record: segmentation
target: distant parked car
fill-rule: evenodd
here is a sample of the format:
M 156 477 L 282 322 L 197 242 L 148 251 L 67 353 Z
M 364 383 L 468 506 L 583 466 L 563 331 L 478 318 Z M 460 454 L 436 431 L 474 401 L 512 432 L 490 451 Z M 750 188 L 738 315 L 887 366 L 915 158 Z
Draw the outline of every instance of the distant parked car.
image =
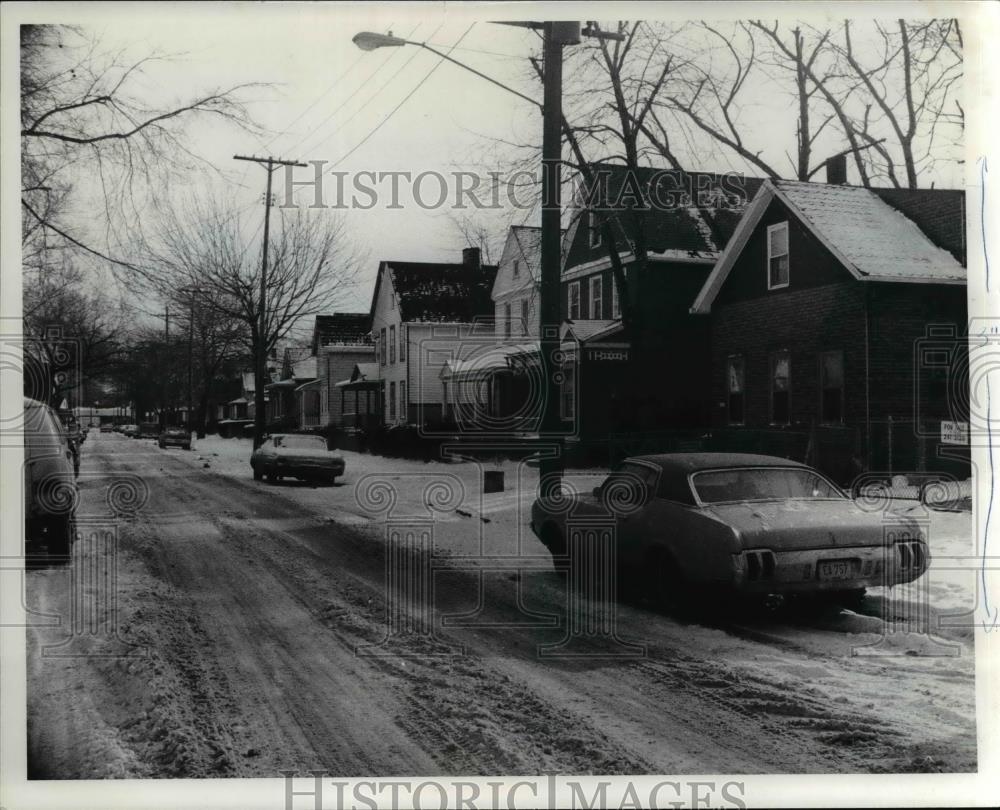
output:
M 158 439 L 160 435 L 160 428 L 158 423 L 154 422 L 144 422 L 139 424 L 138 438 L 143 439 Z
M 270 482 L 286 477 L 316 481 L 332 482 L 346 470 L 343 457 L 334 451 L 328 450 L 326 441 L 323 437 L 300 434 L 272 434 L 253 453 L 250 461 L 255 481 L 266 477 Z
M 714 453 L 682 453 L 626 458 L 592 494 L 574 496 L 568 505 L 564 499 L 539 498 L 532 507 L 531 527 L 556 560 L 571 552 L 567 544 L 567 520 L 602 518 L 615 521 L 617 565 L 626 582 L 637 574 L 640 587 L 655 598 L 670 601 L 671 593 L 717 590 L 773 598 L 780 602 L 788 595 L 826 595 L 842 601 L 857 601 L 867 587 L 899 584 L 915 580 L 927 570 L 930 558 L 927 542 L 914 519 L 865 510 L 819 472 L 796 462 L 768 456 Z
M 125 436 L 131 438 L 137 438 L 139 435 L 139 426 L 135 424 L 126 424 L 122 426 L 121 432 Z
M 171 446 L 179 446 L 186 450 L 191 450 L 191 432 L 182 427 L 171 426 L 166 428 L 158 435 L 158 444 L 161 449 Z
M 76 476 L 69 439 L 54 410 L 43 403 L 25 397 L 24 447 L 25 451 L 24 476 L 25 517 L 26 542 L 29 546 L 44 545 L 50 556 L 63 557 L 68 556 L 75 534 Z
M 99 430 L 100 433 L 109 433 L 114 430 L 114 426 L 109 423 L 105 423 L 100 425 Z

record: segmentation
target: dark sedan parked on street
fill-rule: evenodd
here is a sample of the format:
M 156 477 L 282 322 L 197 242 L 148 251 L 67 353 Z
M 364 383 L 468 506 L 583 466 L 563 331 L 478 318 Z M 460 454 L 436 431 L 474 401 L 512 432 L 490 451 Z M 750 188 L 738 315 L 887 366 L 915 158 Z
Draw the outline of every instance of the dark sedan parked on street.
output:
M 867 587 L 895 585 L 915 580 L 927 570 L 930 557 L 927 543 L 915 520 L 880 510 L 867 511 L 816 470 L 789 460 L 759 455 L 712 453 L 680 453 L 626 458 L 593 493 L 569 498 L 539 498 L 532 507 L 531 528 L 558 562 L 573 552 L 574 524 L 585 533 L 594 522 L 614 525 L 618 571 L 625 577 L 637 574 L 647 594 L 669 602 L 669 592 L 717 591 L 767 597 L 777 604 L 789 595 L 821 594 L 849 602 L 861 597 Z
M 266 477 L 270 481 L 275 481 L 288 477 L 311 481 L 333 482 L 337 477 L 344 475 L 345 463 L 342 456 L 328 449 L 326 439 L 320 436 L 301 434 L 272 434 L 253 453 L 250 461 L 255 481 Z
M 191 433 L 186 428 L 180 427 L 173 426 L 165 428 L 159 435 L 158 440 L 158 445 L 162 450 L 168 446 L 177 446 L 187 450 L 191 450 Z

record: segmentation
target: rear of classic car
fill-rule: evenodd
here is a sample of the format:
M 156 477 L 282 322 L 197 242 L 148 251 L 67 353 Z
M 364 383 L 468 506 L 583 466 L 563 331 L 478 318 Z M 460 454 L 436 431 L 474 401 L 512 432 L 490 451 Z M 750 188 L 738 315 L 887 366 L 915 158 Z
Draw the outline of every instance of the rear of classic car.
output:
M 745 549 L 732 555 L 732 584 L 737 591 L 747 594 L 816 594 L 857 591 L 873 587 L 887 587 L 914 581 L 928 570 L 931 555 L 926 540 L 917 523 L 891 520 L 881 525 L 833 527 L 822 530 L 804 530 L 789 539 L 780 532 L 764 535 L 751 531 L 739 537 Z

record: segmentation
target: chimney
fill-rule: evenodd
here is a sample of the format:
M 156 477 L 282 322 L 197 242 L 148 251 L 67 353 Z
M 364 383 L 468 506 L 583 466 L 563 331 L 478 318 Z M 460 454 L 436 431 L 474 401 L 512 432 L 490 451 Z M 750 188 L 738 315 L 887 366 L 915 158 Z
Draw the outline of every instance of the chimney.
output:
M 481 256 L 480 247 L 470 247 L 462 249 L 462 264 L 470 270 L 477 271 L 481 269 Z
M 847 155 L 841 154 L 827 159 L 825 162 L 827 179 L 827 184 L 843 185 L 847 183 Z

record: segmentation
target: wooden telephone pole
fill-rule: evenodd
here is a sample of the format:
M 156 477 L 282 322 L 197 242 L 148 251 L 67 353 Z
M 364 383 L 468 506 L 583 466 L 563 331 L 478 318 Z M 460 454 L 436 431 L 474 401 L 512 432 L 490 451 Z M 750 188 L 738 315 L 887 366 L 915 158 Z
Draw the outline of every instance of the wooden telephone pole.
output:
M 266 377 L 267 346 L 266 295 L 268 260 L 269 220 L 272 191 L 272 176 L 278 166 L 291 166 L 308 167 L 304 163 L 279 159 L 278 158 L 234 155 L 235 160 L 255 162 L 264 167 L 267 173 L 266 193 L 264 199 L 265 211 L 262 266 L 260 284 L 260 306 L 255 378 L 255 389 L 254 448 L 259 447 L 263 440 L 266 422 L 264 399 L 264 388 Z

